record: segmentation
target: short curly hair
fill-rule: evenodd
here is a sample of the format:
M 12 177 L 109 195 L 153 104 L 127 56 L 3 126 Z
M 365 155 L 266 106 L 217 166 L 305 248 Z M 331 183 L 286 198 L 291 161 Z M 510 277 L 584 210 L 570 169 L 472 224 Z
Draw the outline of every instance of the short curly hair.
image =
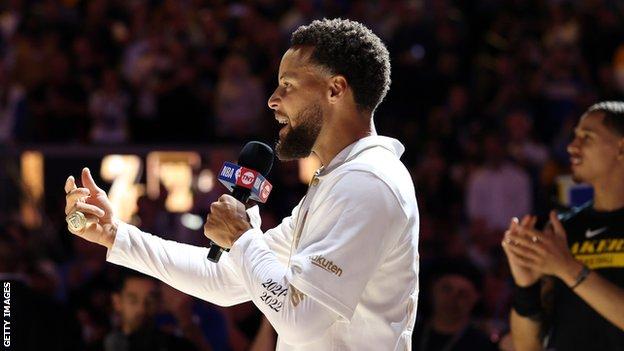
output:
M 388 51 L 381 39 L 365 26 L 358 22 L 345 19 L 325 19 L 313 21 L 310 25 L 300 26 L 291 36 L 291 46 L 310 46 L 314 48 L 311 57 L 312 61 L 327 69 L 333 74 L 343 75 L 353 90 L 355 102 L 360 110 L 373 112 L 381 102 L 389 90 L 391 65 Z
M 620 101 L 603 101 L 590 106 L 586 113 L 592 113 L 599 112 L 604 113 L 603 124 L 607 127 L 613 130 L 621 136 L 624 136 L 624 102 Z

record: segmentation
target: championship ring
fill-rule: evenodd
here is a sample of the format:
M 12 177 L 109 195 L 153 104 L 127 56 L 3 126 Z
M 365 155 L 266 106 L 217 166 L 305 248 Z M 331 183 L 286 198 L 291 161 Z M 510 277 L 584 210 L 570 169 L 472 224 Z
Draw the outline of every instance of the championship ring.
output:
M 87 220 L 85 216 L 82 212 L 77 211 L 70 213 L 66 218 L 66 220 L 68 224 L 68 229 L 72 232 L 76 232 L 76 233 L 80 232 L 85 228 L 87 224 Z

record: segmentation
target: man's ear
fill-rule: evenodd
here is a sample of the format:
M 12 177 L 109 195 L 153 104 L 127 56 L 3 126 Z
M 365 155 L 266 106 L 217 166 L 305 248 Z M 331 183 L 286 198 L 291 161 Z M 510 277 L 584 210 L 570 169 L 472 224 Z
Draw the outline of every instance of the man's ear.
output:
M 617 156 L 618 160 L 624 160 L 624 137 L 622 138 L 620 138 L 618 144 L 618 154 Z
M 328 98 L 330 103 L 335 103 L 346 96 L 348 87 L 348 83 L 344 76 L 341 75 L 337 75 L 330 78 L 329 83 Z

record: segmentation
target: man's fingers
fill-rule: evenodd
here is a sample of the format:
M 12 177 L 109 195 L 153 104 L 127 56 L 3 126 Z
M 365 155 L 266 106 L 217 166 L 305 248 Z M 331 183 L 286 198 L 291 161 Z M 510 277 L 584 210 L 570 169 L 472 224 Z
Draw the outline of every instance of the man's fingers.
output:
M 555 236 L 553 226 L 551 222 L 548 222 L 543 231 L 545 238 L 549 238 Z
M 246 205 L 234 197 L 228 194 L 225 194 L 221 196 L 218 201 L 220 203 L 225 203 L 233 206 L 236 207 L 240 205 L 241 205 L 245 206 Z
M 76 186 L 74 177 L 70 175 L 67 179 L 64 188 L 66 194 L 77 188 Z
M 234 197 L 228 194 L 224 194 L 219 197 L 218 202 L 223 202 L 227 203 L 229 202 L 233 202 L 237 201 Z
M 528 215 L 524 215 L 526 216 L 523 216 L 522 220 L 518 220 L 518 218 L 517 217 L 513 217 L 511 223 L 510 229 L 513 231 L 518 231 L 522 229 L 533 229 L 534 221 L 533 223 L 534 216 Z
M 513 232 L 513 231 L 509 233 L 508 237 L 511 242 L 517 244 L 517 245 L 526 246 L 528 247 L 534 244 L 541 239 L 536 235 L 528 234 L 525 232 Z M 537 238 L 535 239 L 532 238 Z
M 511 260 L 525 267 L 529 266 L 530 267 L 535 265 L 539 260 L 539 256 L 538 256 L 531 252 L 519 247 L 512 244 L 505 244 L 510 261 Z
M 502 246 L 505 253 L 510 266 L 513 266 L 520 265 L 519 258 L 517 254 L 513 252 L 511 248 L 513 245 L 503 241 Z
M 86 166 L 82 171 L 81 178 L 83 186 L 87 188 L 94 194 L 103 192 L 103 190 L 97 186 L 97 185 L 93 179 L 89 169 Z
M 88 204 L 94 205 L 98 206 L 99 205 L 102 203 L 101 200 L 96 197 L 92 196 L 88 196 L 90 197 L 86 197 L 84 202 Z
M 516 227 L 515 226 L 519 221 L 517 217 L 513 217 L 510 221 L 508 229 L 509 230 L 507 231 L 512 230 Z
M 509 251 L 516 257 L 520 257 L 535 263 L 540 261 L 541 257 L 539 254 L 534 251 L 515 245 L 511 244 L 513 245 L 508 245 L 509 247 Z
M 550 218 L 554 231 L 555 234 L 560 236 L 564 236 L 565 238 L 565 230 L 563 226 L 558 218 L 556 212 L 551 210 L 550 214 Z
M 543 252 L 543 249 L 533 241 L 526 238 L 517 234 L 512 231 L 507 231 L 501 244 L 507 253 L 508 251 L 515 252 L 530 251 L 532 254 L 536 252 L 541 253 Z
M 525 250 L 530 250 L 542 254 L 546 253 L 545 252 L 543 247 L 541 241 L 543 241 L 543 237 L 536 234 L 530 236 L 522 235 L 518 235 L 514 233 L 510 233 L 509 238 L 512 245 L 517 246 L 521 246 Z
M 520 223 L 520 226 L 526 229 L 532 229 L 534 228 L 537 221 L 537 217 L 535 216 L 529 215 L 525 215 L 522 219 Z
M 509 260 L 511 260 L 510 253 L 511 255 L 510 249 L 509 251 L 509 246 L 512 245 L 509 239 L 505 238 L 501 243 L 501 245 L 503 249 Z
M 86 188 L 75 188 L 66 195 L 66 202 L 68 203 L 72 203 L 77 201 L 78 199 L 83 198 L 90 196 L 90 190 Z
M 85 199 L 89 197 L 90 193 L 89 189 L 83 188 L 76 188 L 66 195 L 66 200 L 65 213 L 68 214 L 71 208 L 78 202 L 85 202 Z
M 90 225 L 93 224 L 97 225 L 99 222 L 99 217 L 95 215 L 87 213 L 84 213 L 85 217 L 87 220 L 87 226 L 85 227 L 89 228 Z
M 538 265 L 534 258 L 527 257 L 526 253 L 522 252 L 523 249 L 513 245 L 507 241 L 503 241 L 502 246 L 505 253 L 509 262 L 510 266 L 515 266 L 533 271 L 536 271 L 537 265 Z
M 540 238 L 544 236 L 543 233 L 537 230 L 523 227 L 518 227 L 516 231 L 512 233 L 516 235 L 528 238 L 536 237 L 540 237 Z
M 66 214 L 73 213 L 71 212 L 79 211 L 86 215 L 92 215 L 96 217 L 103 217 L 106 213 L 101 209 L 99 207 L 81 202 L 77 202 L 70 210 L 66 212 Z
M 215 212 L 216 211 L 223 211 L 232 208 L 233 203 L 238 200 L 236 200 L 232 197 L 228 195 L 226 195 L 230 198 L 227 198 L 225 194 L 218 199 L 218 201 L 212 203 L 210 206 L 211 213 Z
M 215 225 L 217 221 L 218 217 L 219 216 L 216 216 L 211 213 L 212 214 L 207 215 L 206 221 L 204 225 L 204 229 L 208 228 L 206 227 L 211 227 Z
M 534 229 L 537 222 L 537 216 L 531 216 L 531 219 L 528 225 L 528 228 L 533 229 Z

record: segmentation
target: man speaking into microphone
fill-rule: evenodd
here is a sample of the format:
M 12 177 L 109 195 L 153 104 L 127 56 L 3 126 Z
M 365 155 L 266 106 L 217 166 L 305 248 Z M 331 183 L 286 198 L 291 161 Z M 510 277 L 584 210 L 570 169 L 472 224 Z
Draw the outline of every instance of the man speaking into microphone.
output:
M 68 217 L 75 218 L 76 211 L 83 213 L 88 221 L 85 228 L 69 226 L 74 234 L 108 247 L 107 260 L 151 275 L 186 293 L 220 305 L 230 305 L 252 300 L 278 332 L 278 350 L 411 350 L 411 334 L 416 312 L 418 289 L 418 257 L 417 248 L 419 219 L 413 184 L 408 172 L 399 159 L 404 149 L 400 141 L 376 135 L 373 117 L 375 110 L 388 91 L 390 83 L 390 65 L 388 51 L 380 39 L 362 24 L 349 20 L 319 20 L 298 28 L 292 35 L 290 47 L 283 56 L 279 69 L 278 84 L 268 103 L 281 127 L 276 152 L 280 160 L 293 160 L 315 154 L 323 165 L 317 172 L 306 195 L 280 225 L 263 233 L 259 229 L 258 207 L 245 210 L 244 204 L 227 194 L 212 204 L 204 229 L 205 235 L 217 245 L 230 251 L 224 252 L 217 263 L 206 260 L 208 249 L 164 240 L 115 219 L 105 193 L 94 182 L 88 170 L 83 170 L 82 179 L 83 188 L 77 188 L 71 176 L 66 183 Z

